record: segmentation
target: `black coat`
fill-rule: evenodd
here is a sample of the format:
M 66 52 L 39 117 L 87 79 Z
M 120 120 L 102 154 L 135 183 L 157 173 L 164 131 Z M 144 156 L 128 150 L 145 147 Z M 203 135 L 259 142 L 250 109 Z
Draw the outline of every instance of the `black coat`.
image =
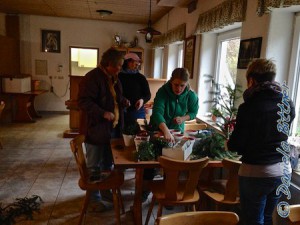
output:
M 246 99 L 244 103 L 239 106 L 235 128 L 228 142 L 228 150 L 235 151 L 242 155 L 241 161 L 248 164 L 264 165 L 277 163 L 282 161 L 282 154 L 277 151 L 276 148 L 281 148 L 281 142 L 286 141 L 289 137 L 282 132 L 278 131 L 277 126 L 281 118 L 278 112 L 280 112 L 280 108 L 277 104 L 282 104 L 282 93 L 271 89 L 261 89 L 252 93 L 250 97 Z M 295 116 L 295 109 L 293 103 L 289 101 L 290 112 L 289 112 L 290 120 L 287 124 L 290 128 L 291 123 Z
M 101 69 L 97 67 L 86 74 L 82 79 L 79 85 L 78 102 L 79 107 L 81 111 L 80 132 L 86 136 L 85 142 L 88 143 L 97 145 L 98 144 L 107 144 L 110 142 L 112 129 L 112 121 L 106 120 L 103 116 L 105 111 L 114 112 L 114 102 L 113 97 L 109 90 L 108 79 L 109 79 Z M 117 100 L 119 108 L 119 128 L 123 123 L 123 107 L 124 99 L 122 95 L 122 88 L 121 84 L 118 79 L 116 85 L 114 86 L 117 96 Z

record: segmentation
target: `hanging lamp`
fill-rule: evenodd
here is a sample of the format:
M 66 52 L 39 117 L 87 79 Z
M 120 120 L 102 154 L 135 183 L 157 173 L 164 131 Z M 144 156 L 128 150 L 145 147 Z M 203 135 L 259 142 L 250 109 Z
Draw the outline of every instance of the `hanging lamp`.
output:
M 156 30 L 151 27 L 151 1 L 153 0 L 150 0 L 150 10 L 149 15 L 148 26 L 146 28 L 138 30 L 137 32 L 140 33 L 145 34 L 145 37 L 146 43 L 151 43 L 154 35 L 161 35 L 161 32 L 160 32 Z

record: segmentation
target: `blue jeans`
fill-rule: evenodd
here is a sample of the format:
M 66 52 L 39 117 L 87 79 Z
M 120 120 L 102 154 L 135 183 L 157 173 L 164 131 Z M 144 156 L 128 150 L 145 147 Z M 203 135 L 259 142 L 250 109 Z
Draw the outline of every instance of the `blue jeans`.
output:
M 87 167 L 90 172 L 92 171 L 96 172 L 97 170 L 99 173 L 103 170 L 111 170 L 112 166 L 112 155 L 111 151 L 110 144 L 98 145 L 94 145 L 86 143 L 85 142 L 86 152 L 86 156 L 87 160 L 86 161 Z M 91 194 L 90 201 L 95 202 L 100 201 L 101 199 L 100 192 L 98 191 L 92 191 Z
M 242 216 L 244 224 L 251 225 L 272 225 L 272 215 L 280 197 L 276 195 L 276 191 L 277 187 L 281 184 L 281 177 L 268 177 L 264 178 L 248 177 L 244 177 L 240 176 L 239 179 L 240 201 L 241 203 Z
M 86 152 L 86 162 L 88 170 L 97 172 L 98 171 L 99 173 L 104 170 L 111 170 L 112 168 L 113 160 L 111 148 L 110 143 L 106 144 L 98 145 L 94 145 L 86 143 L 85 142 Z M 100 201 L 101 197 L 99 191 L 92 191 L 90 200 L 94 202 L 96 201 Z M 116 138 L 120 137 L 120 130 L 119 125 L 114 129 L 112 131 L 111 136 L 112 138 Z

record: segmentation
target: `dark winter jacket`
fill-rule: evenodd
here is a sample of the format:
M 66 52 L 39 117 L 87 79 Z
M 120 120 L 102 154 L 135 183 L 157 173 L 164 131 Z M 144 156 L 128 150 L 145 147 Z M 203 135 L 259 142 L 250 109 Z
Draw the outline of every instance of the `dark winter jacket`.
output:
M 130 101 L 131 105 L 128 110 L 135 109 L 135 104 L 139 99 L 143 99 L 145 104 L 146 103 L 150 100 L 151 96 L 151 91 L 150 93 L 149 85 L 145 77 L 145 76 L 140 73 L 132 73 L 124 71 L 123 71 L 119 73 L 119 78 L 121 82 L 123 90 L 123 96 L 124 96 Z
M 82 79 L 79 85 L 78 102 L 79 107 L 81 111 L 80 133 L 86 135 L 86 142 L 92 144 L 106 144 L 110 142 L 111 134 L 113 128 L 112 125 L 112 121 L 106 120 L 103 116 L 105 111 L 114 112 L 114 102 L 113 97 L 109 89 L 108 81 L 109 77 L 98 67 L 97 67 L 86 74 Z M 120 115 L 118 127 L 123 125 L 123 117 L 122 108 L 124 100 L 122 93 L 122 88 L 121 84 L 118 79 L 114 87 L 117 95 L 117 100 L 119 108 L 119 115 Z
M 228 150 L 235 151 L 242 155 L 241 161 L 248 164 L 263 165 L 274 164 L 282 161 L 282 154 L 275 149 L 281 148 L 281 142 L 286 141 L 288 137 L 286 133 L 280 132 L 278 130 L 282 121 L 280 114 L 282 109 L 278 106 L 284 106 L 285 111 L 289 113 L 285 115 L 289 120 L 286 124 L 290 127 L 291 123 L 295 116 L 295 109 L 293 104 L 290 100 L 287 102 L 289 106 L 283 105 L 283 96 L 281 87 L 276 83 L 265 82 L 266 83 L 247 89 L 244 94 L 244 98 L 245 102 L 239 106 L 235 128 L 228 142 Z

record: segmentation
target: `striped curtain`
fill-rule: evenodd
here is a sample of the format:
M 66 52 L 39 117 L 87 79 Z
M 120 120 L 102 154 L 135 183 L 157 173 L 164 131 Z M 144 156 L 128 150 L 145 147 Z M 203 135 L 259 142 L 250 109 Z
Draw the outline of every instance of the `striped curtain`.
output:
M 215 7 L 199 15 L 198 22 L 196 28 L 195 35 L 200 34 L 204 32 L 212 31 L 212 30 L 221 28 L 227 25 L 233 24 L 235 22 L 241 22 L 245 20 L 246 14 L 247 4 L 247 0 L 227 0 Z
M 300 0 L 258 0 L 257 14 L 260 16 L 262 16 L 266 13 L 269 13 L 271 10 L 271 8 L 279 8 L 288 7 L 294 5 L 300 5 Z

